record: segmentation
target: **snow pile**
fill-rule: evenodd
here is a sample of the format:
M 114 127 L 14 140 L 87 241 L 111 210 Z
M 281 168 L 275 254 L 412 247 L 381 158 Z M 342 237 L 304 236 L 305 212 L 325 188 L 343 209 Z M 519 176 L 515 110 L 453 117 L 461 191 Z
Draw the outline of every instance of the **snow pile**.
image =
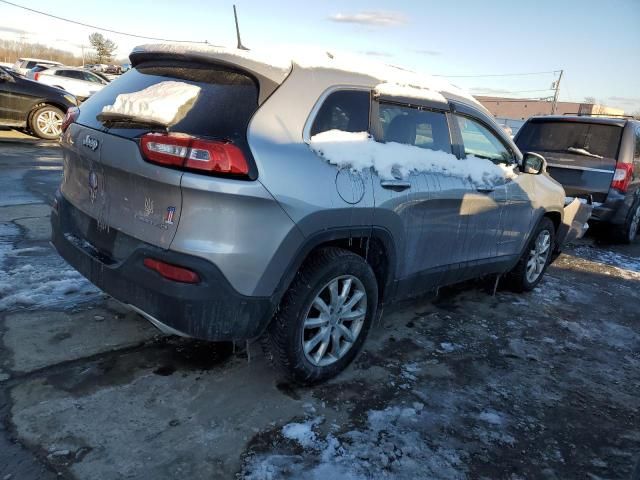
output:
M 118 95 L 113 105 L 105 105 L 102 110 L 102 114 L 115 114 L 155 122 L 169 126 L 179 122 L 191 108 L 201 90 L 198 86 L 176 81 L 165 81 L 150 86 L 140 91 Z
M 4 224 L 0 223 L 0 312 L 24 308 L 38 308 L 71 305 L 100 298 L 103 294 L 76 271 L 72 269 L 49 247 L 33 247 L 18 249 L 14 248 L 14 243 L 19 240 L 20 232 L 17 226 L 11 223 Z
M 413 171 L 439 173 L 464 178 L 479 186 L 494 185 L 517 177 L 513 166 L 497 165 L 488 160 L 474 157 L 459 159 L 452 154 L 394 142 L 382 143 L 377 142 L 366 132 L 348 132 L 337 130 L 331 130 L 313 136 L 310 140 L 310 148 L 329 162 L 342 168 L 349 168 L 358 171 L 373 167 L 382 179 L 393 180 L 398 173 L 404 179 Z
M 315 423 L 313 422 L 306 422 L 304 423 L 291 423 L 284 426 L 282 430 L 283 437 L 297 441 L 302 447 L 310 447 L 316 442 L 316 435 L 312 429 Z
M 243 478 L 253 480 L 290 478 L 298 480 L 327 479 L 344 479 L 355 480 L 375 478 L 390 479 L 405 479 L 428 478 L 451 479 L 465 478 L 461 458 L 455 450 L 440 446 L 432 446 L 427 440 L 432 434 L 424 429 L 432 423 L 429 412 L 424 411 L 423 404 L 416 402 L 410 406 L 396 406 L 368 412 L 366 427 L 361 430 L 352 430 L 339 437 L 329 432 L 324 438 L 314 436 L 314 441 L 305 445 L 305 453 L 301 455 L 287 455 L 281 454 L 259 455 L 249 458 L 243 472 Z M 306 422 L 291 428 L 298 433 L 304 430 L 300 425 L 311 426 Z
M 447 103 L 447 101 L 443 95 L 436 91 L 423 87 L 417 85 L 392 83 L 381 83 L 375 87 L 374 92 L 380 95 L 387 96 L 400 97 L 432 101 L 440 103 Z

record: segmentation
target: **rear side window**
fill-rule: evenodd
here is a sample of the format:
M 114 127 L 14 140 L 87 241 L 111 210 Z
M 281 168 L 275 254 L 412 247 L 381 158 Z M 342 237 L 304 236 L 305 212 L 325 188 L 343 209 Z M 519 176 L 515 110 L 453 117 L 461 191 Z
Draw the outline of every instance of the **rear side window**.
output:
M 640 126 L 638 126 L 637 128 L 636 126 L 635 137 L 635 144 L 634 159 L 640 161 Z
M 521 151 L 540 151 L 574 153 L 576 149 L 582 150 L 591 154 L 607 158 L 616 158 L 622 133 L 622 127 L 613 125 L 560 121 L 556 122 L 529 122 L 522 127 L 517 139 L 517 145 Z
M 314 120 L 311 130 L 311 136 L 327 131 L 335 129 L 350 132 L 357 132 L 368 131 L 369 125 L 369 113 L 370 95 L 368 91 L 347 90 L 332 92 L 325 100 L 318 112 Z
M 440 112 L 421 110 L 404 106 L 399 106 L 394 104 L 380 103 L 379 110 L 379 120 L 384 142 L 395 142 L 432 150 L 437 150 L 451 153 L 451 144 L 448 125 L 445 114 Z
M 184 133 L 198 137 L 232 141 L 246 147 L 246 132 L 248 124 L 258 105 L 258 86 L 252 78 L 241 72 L 220 66 L 205 64 L 185 63 L 173 62 L 147 62 L 140 64 L 89 98 L 80 108 L 80 115 L 76 123 L 102 130 L 105 126 L 95 118 L 105 105 L 112 105 L 119 94 L 136 92 L 164 81 L 178 81 L 198 86 L 201 90 L 195 103 L 182 120 L 169 128 L 170 131 Z M 133 138 L 148 132 L 150 128 L 125 128 L 116 124 L 109 129 L 109 133 L 129 138 Z
M 495 163 L 513 162 L 513 155 L 493 132 L 479 122 L 463 116 L 456 115 L 456 117 L 464 145 L 465 155 L 491 160 Z

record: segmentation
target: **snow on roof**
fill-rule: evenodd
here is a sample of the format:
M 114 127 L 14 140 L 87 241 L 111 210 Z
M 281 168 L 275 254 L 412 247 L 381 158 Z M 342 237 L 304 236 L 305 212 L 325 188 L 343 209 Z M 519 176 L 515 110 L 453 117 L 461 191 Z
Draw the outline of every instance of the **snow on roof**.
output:
M 118 95 L 113 105 L 103 106 L 102 113 L 120 115 L 156 122 L 168 126 L 177 123 L 188 111 L 193 104 L 200 91 L 200 87 L 183 82 L 173 81 L 165 81 L 150 86 L 140 91 Z
M 406 98 L 426 100 L 447 104 L 447 101 L 443 95 L 437 91 L 435 91 L 425 87 L 409 85 L 403 85 L 392 83 L 381 83 L 375 87 L 374 92 L 381 95 Z
M 366 132 L 348 132 L 337 130 L 330 130 L 311 137 L 310 148 L 330 163 L 342 167 L 350 168 L 356 171 L 371 168 L 375 169 L 381 179 L 393 180 L 397 174 L 405 178 L 413 171 L 441 173 L 463 178 L 478 186 L 492 185 L 504 183 L 505 179 L 517 177 L 513 166 L 497 165 L 490 160 L 473 157 L 461 159 L 450 153 L 422 148 L 415 146 L 392 142 L 383 143 L 377 142 Z
M 22 61 L 31 61 L 35 62 L 42 63 L 57 65 L 62 65 L 62 63 L 50 60 L 41 59 L 25 57 L 22 57 L 17 60 Z
M 206 44 L 187 43 L 169 44 L 147 44 L 135 48 L 132 54 L 147 52 L 151 53 L 200 54 L 249 68 L 278 82 L 284 81 L 294 65 L 302 69 L 326 69 L 367 76 L 373 79 L 372 85 L 386 83 L 395 85 L 427 90 L 464 99 L 480 106 L 470 93 L 455 86 L 443 79 L 405 69 L 401 67 L 386 64 L 358 55 L 340 52 L 331 52 L 315 47 L 283 45 L 266 49 L 244 50 Z

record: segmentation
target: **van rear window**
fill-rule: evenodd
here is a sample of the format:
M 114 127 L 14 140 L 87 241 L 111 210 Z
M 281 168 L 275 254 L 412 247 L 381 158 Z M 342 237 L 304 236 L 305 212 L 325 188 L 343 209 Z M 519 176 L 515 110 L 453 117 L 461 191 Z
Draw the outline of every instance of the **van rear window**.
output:
M 220 66 L 205 64 L 159 61 L 142 63 L 112 82 L 81 105 L 77 123 L 96 129 L 105 130 L 106 126 L 96 118 L 105 105 L 112 105 L 119 94 L 136 92 L 158 83 L 166 81 L 180 81 L 200 87 L 200 93 L 195 103 L 182 120 L 170 127 L 169 131 L 178 132 L 200 137 L 230 140 L 241 145 L 246 144 L 246 132 L 248 124 L 258 105 L 258 87 L 254 79 L 239 71 Z M 148 131 L 148 128 L 123 128 L 117 124 L 108 129 L 109 133 L 129 138 L 137 137 Z
M 622 130 L 620 126 L 589 123 L 550 121 L 539 122 L 533 121 L 525 124 L 519 132 L 516 141 L 517 146 L 522 152 L 531 151 L 564 152 L 572 152 L 568 149 L 580 149 L 605 158 L 616 158 L 621 138 Z

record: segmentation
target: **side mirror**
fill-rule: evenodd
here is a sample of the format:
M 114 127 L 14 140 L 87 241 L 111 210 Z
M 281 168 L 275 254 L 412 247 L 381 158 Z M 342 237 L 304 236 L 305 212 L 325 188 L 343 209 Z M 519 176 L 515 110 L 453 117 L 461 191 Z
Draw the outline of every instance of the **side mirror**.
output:
M 532 174 L 536 175 L 547 171 L 547 162 L 545 158 L 541 155 L 537 153 L 533 152 L 526 152 L 523 157 L 522 166 L 522 171 L 525 173 Z

